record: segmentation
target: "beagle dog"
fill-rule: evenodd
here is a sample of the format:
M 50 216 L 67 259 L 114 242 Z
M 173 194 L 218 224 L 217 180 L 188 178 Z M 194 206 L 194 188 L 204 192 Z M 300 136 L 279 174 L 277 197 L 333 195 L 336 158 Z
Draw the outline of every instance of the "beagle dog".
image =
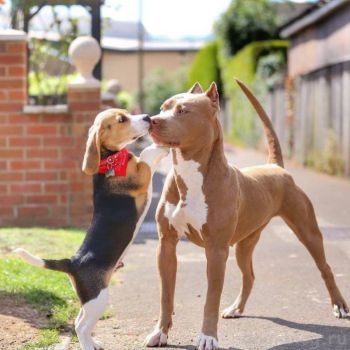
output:
M 108 303 L 108 287 L 113 271 L 121 265 L 122 258 L 135 237 L 146 214 L 150 204 L 152 195 L 152 175 L 158 162 L 169 153 L 167 148 L 152 145 L 143 150 L 139 159 L 124 148 L 128 144 L 147 133 L 150 129 L 151 121 L 148 115 L 129 115 L 126 110 L 114 109 L 109 109 L 98 114 L 89 132 L 82 168 L 85 173 L 93 176 L 93 204 L 94 208 L 92 222 L 81 246 L 72 258 L 57 260 L 47 260 L 33 255 L 21 248 L 15 250 L 24 260 L 33 265 L 67 273 L 70 278 L 82 305 L 78 316 L 75 322 L 75 328 L 82 350 L 93 350 L 102 349 L 101 345 L 92 339 L 92 332 L 97 322 L 103 313 Z

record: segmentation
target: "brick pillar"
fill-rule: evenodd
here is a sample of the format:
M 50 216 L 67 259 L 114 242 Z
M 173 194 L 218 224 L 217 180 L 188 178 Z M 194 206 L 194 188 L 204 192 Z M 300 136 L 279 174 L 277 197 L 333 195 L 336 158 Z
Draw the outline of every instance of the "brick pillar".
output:
M 0 112 L 3 114 L 7 112 L 21 112 L 24 104 L 25 104 L 27 99 L 26 90 L 27 79 L 26 64 L 26 57 L 27 53 L 26 44 L 26 35 L 23 31 L 8 30 L 6 31 L 0 31 Z
M 101 110 L 100 86 L 100 82 L 92 76 L 92 71 L 94 67 L 99 60 L 101 55 L 101 50 L 96 40 L 90 37 L 79 37 L 72 42 L 69 51 L 70 59 L 75 65 L 79 74 L 77 78 L 68 86 L 68 104 L 72 117 L 72 134 L 76 151 L 70 156 L 76 161 L 77 165 L 68 174 L 68 178 L 70 185 L 70 196 L 69 200 L 70 206 L 70 224 L 74 226 L 86 226 L 91 222 L 92 204 L 92 178 L 81 171 L 82 160 L 89 128 L 92 124 L 96 115 Z
M 12 30 L 4 30 L 0 32 L 0 191 L 1 195 L 0 206 L 0 226 L 5 224 L 18 215 L 18 210 L 17 205 L 24 204 L 23 189 L 18 186 L 18 182 L 24 180 L 24 174 L 19 170 L 23 165 L 24 151 L 21 145 L 25 131 L 22 125 L 16 122 L 14 117 L 20 113 L 27 99 L 26 90 L 26 35 L 24 32 Z M 26 164 L 30 166 L 39 164 Z M 13 144 L 14 148 L 10 149 Z

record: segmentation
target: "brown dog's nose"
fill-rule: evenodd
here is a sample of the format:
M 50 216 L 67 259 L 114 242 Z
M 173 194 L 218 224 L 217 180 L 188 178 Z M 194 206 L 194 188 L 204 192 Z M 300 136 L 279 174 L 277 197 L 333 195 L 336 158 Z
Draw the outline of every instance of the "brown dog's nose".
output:
M 151 121 L 152 125 L 160 124 L 159 123 L 159 119 L 158 119 L 154 117 L 150 119 L 152 120 Z
M 151 122 L 152 122 L 150 117 L 148 116 L 150 115 L 145 115 L 143 118 L 143 120 L 151 124 Z

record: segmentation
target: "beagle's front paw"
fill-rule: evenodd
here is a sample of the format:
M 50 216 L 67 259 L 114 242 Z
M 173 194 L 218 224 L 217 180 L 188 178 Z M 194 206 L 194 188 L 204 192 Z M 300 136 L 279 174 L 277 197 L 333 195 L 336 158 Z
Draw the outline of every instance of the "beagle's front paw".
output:
M 163 158 L 169 155 L 170 151 L 170 148 L 165 146 L 154 145 L 157 150 L 158 150 L 159 154 L 159 156 Z
M 142 161 L 146 163 L 153 169 L 161 159 L 165 158 L 169 153 L 170 152 L 169 148 L 152 144 L 144 149 L 141 153 L 140 156 L 140 161 Z
M 214 350 L 219 348 L 219 345 L 217 339 L 214 337 L 206 335 L 202 333 L 198 336 L 198 350 Z
M 148 347 L 159 347 L 167 345 L 167 340 L 168 336 L 164 333 L 161 331 L 159 327 L 156 327 L 153 332 L 149 334 L 146 338 L 144 342 L 144 345 Z

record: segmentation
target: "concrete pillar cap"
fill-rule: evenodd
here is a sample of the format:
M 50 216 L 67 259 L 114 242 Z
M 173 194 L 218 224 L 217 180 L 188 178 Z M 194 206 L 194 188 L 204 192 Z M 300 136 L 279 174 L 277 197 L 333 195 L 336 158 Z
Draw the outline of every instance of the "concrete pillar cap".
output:
M 8 29 L 4 30 L 0 30 L 0 41 L 26 41 L 27 37 L 27 34 L 23 31 L 11 29 Z
M 78 75 L 73 81 L 69 83 L 69 88 L 99 88 L 100 84 L 99 80 L 95 79 L 92 74 L 94 68 L 97 63 L 101 57 L 101 50 L 100 46 L 97 41 L 93 37 L 89 36 L 80 36 L 74 40 L 71 44 L 69 48 L 69 57 L 71 62 L 76 68 Z

